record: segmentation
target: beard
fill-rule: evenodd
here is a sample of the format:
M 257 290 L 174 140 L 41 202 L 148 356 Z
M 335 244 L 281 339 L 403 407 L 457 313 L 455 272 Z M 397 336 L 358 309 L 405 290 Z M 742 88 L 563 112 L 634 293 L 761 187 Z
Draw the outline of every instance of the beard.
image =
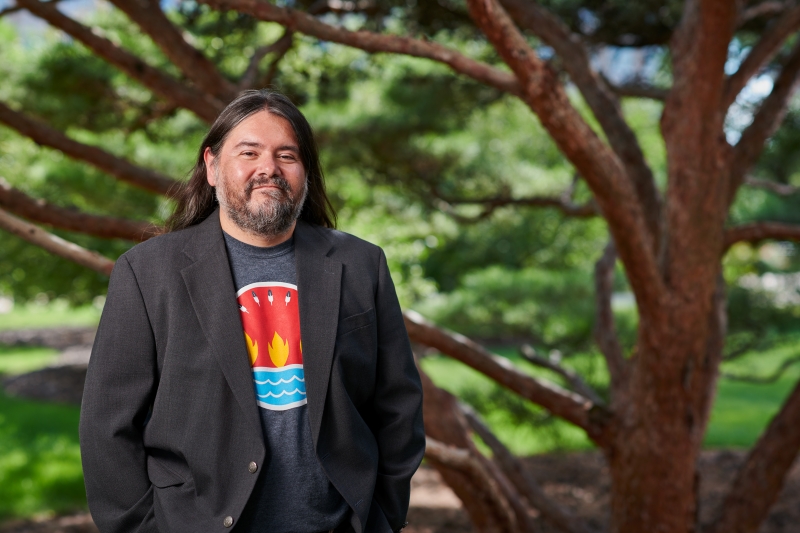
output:
M 260 177 L 249 182 L 243 191 L 237 191 L 228 187 L 229 184 L 218 167 L 214 166 L 217 200 L 228 216 L 239 228 L 246 232 L 267 237 L 275 237 L 286 233 L 300 216 L 308 191 L 307 179 L 303 185 L 300 195 L 294 195 L 289 183 L 282 176 Z M 261 193 L 264 197 L 251 203 L 254 188 L 268 184 L 276 186 L 278 189 L 270 189 Z

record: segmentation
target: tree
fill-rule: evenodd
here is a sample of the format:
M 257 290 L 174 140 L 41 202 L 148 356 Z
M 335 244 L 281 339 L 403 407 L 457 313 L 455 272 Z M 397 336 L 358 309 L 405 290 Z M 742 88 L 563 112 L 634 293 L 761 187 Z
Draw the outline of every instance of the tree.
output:
M 17 0 L 17 5 L 59 29 L 156 96 L 150 113 L 169 113 L 180 107 L 209 122 L 238 90 L 272 81 L 279 63 L 301 35 L 366 51 L 412 56 L 448 66 L 457 76 L 487 86 L 492 93 L 517 98 L 533 112 L 592 194 L 588 203 L 576 203 L 569 191 L 559 196 L 517 196 L 507 188 L 469 193 L 445 187 L 418 168 L 413 178 L 399 176 L 409 187 L 425 187 L 425 196 L 460 217 L 459 204 L 478 206 L 480 218 L 505 205 L 554 207 L 568 216 L 604 218 L 611 238 L 595 269 L 596 316 L 594 336 L 611 375 L 610 400 L 607 404 L 571 377 L 572 391 L 527 375 L 463 336 L 443 330 L 410 311 L 405 320 L 412 339 L 468 364 L 529 401 L 584 430 L 609 460 L 612 482 L 611 529 L 616 532 L 689 532 L 697 527 L 696 463 L 712 404 L 726 332 L 726 298 L 721 265 L 725 253 L 735 243 L 800 238 L 800 226 L 773 220 L 730 225 L 730 210 L 741 187 L 760 184 L 748 175 L 784 116 L 800 70 L 800 44 L 795 43 L 800 10 L 793 2 L 690 0 L 683 3 L 652 0 L 629 7 L 627 3 L 566 0 L 535 3 L 516 0 L 428 1 L 409 8 L 395 2 L 292 2 L 293 9 L 261 0 L 201 0 L 201 4 L 234 13 L 205 28 L 198 23 L 205 8 L 187 3 L 175 14 L 165 14 L 156 1 L 110 0 L 156 46 L 157 65 L 60 11 L 53 1 Z M 588 529 L 551 502 L 477 416 L 424 377 L 428 456 L 463 501 L 479 531 L 531 530 L 530 506 L 566 532 Z M 721 507 L 711 531 L 755 532 L 773 503 L 800 446 L 800 383 L 750 452 Z M 0 189 L 0 226 L 50 251 L 107 274 L 112 261 L 54 236 L 30 222 L 101 236 L 141 240 L 154 232 L 144 223 L 71 211 L 38 201 L 7 185 Z M 89 143 L 82 143 L 8 105 L 0 104 L 0 121 L 42 145 L 49 146 L 139 188 L 168 196 L 179 185 L 173 178 L 140 167 Z M 665 47 L 671 71 L 662 85 L 614 85 L 592 66 L 591 48 L 608 44 Z M 620 106 L 619 94 L 664 99 L 661 127 L 667 162 L 666 183 L 660 187 Z M 249 63 L 237 71 L 225 54 L 206 55 L 187 35 L 224 37 L 225 21 L 269 21 L 285 28 L 278 39 L 253 50 Z M 626 354 L 619 342 L 610 303 L 612 273 L 619 259 L 637 303 L 639 319 L 634 350 Z M 771 92 L 756 105 L 750 122 L 735 144 L 726 139 L 725 121 L 749 80 L 764 73 L 775 75 Z M 484 45 L 474 54 L 463 53 L 446 38 L 459 32 Z M 732 74 L 726 74 L 732 43 L 751 43 Z M 577 89 L 597 124 L 593 126 L 570 97 L 566 80 Z M 493 450 L 493 461 L 480 454 L 470 435 L 476 434 Z

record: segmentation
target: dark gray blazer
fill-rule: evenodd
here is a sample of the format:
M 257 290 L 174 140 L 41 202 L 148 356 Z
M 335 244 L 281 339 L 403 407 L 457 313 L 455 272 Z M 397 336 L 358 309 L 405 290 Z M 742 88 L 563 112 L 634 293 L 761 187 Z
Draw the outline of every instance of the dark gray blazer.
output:
M 217 212 L 199 225 L 152 239 L 121 255 L 114 268 L 87 375 L 80 422 L 80 440 L 87 495 L 92 516 L 102 533 L 230 531 L 225 518 L 232 517 L 234 529 L 261 469 L 252 472 L 251 462 L 262 465 L 266 455 L 248 356 L 219 218 Z M 294 234 L 308 413 L 316 454 L 329 478 L 353 510 L 351 523 L 356 532 L 388 532 L 402 527 L 407 512 L 411 478 L 424 454 L 420 382 L 384 254 L 378 247 L 344 233 L 299 222 Z

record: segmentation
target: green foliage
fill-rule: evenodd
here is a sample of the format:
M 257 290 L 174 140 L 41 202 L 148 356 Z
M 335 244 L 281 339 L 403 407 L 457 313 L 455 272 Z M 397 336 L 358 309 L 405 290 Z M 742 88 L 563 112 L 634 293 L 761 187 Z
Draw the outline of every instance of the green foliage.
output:
M 591 334 L 594 311 L 593 293 L 591 277 L 585 272 L 559 272 L 532 268 L 517 270 L 494 266 L 464 276 L 458 289 L 431 299 L 419 306 L 422 312 L 440 324 L 457 331 L 470 332 L 470 336 L 487 339 L 509 336 L 533 341 L 537 347 L 558 348 L 571 351 L 577 348 L 585 348 Z
M 527 455 L 558 450 L 577 450 L 591 448 L 591 444 L 581 430 L 547 414 L 544 410 L 525 401 L 500 386 L 482 374 L 454 360 L 444 357 L 424 357 L 421 363 L 423 369 L 437 385 L 461 398 L 478 412 L 497 436 L 516 454 Z M 535 370 L 531 373 L 543 374 L 542 370 Z M 530 372 L 530 367 L 521 366 Z
M 600 359 L 591 346 L 594 307 L 592 268 L 608 238 L 604 221 L 567 219 L 555 210 L 506 207 L 470 224 L 457 221 L 479 217 L 482 208 L 470 202 L 486 197 L 557 196 L 572 186 L 575 172 L 528 108 L 512 97 L 456 75 L 443 66 L 415 58 L 371 54 L 295 35 L 296 44 L 269 81 L 269 55 L 260 68 L 261 79 L 284 91 L 300 105 L 317 131 L 332 200 L 340 212 L 340 227 L 385 247 L 402 305 L 415 308 L 449 328 L 478 337 L 528 340 L 541 351 L 562 350 L 565 364 L 586 373 L 601 393 L 607 386 Z M 190 169 L 207 126 L 189 112 L 171 110 L 163 101 L 74 42 L 50 31 L 35 43 L 24 44 L 8 24 L 0 21 L 0 42 L 4 47 L 2 98 L 75 138 L 179 179 Z M 0 165 L 5 179 L 33 196 L 87 212 L 160 222 L 170 210 L 170 203 L 0 128 Z M 4 237 L 0 251 L 0 293 L 19 301 L 50 298 L 83 305 L 104 293 L 107 279 L 11 237 Z M 546 0 L 542 3 L 592 42 L 623 44 L 664 43 L 678 20 L 682 1 L 647 0 L 634 5 L 625 1 Z M 426 36 L 494 65 L 500 63 L 492 47 L 476 39 L 462 0 L 427 2 L 377 0 L 369 17 L 350 14 L 339 19 L 344 27 Z M 792 271 L 800 265 L 799 253 L 789 248 L 781 265 L 736 247 L 726 260 L 732 343 L 746 347 L 756 338 L 778 341 L 796 328 L 797 311 L 740 284 L 742 275 Z M 219 12 L 194 2 L 181 2 L 168 15 L 232 81 L 242 74 L 254 49 L 279 38 L 284 29 L 234 12 Z M 568 429 L 499 388 L 458 389 L 484 415 L 510 427 L 554 428 L 549 447 L 565 434 L 564 447 L 586 445 Z M 622 106 L 662 189 L 666 180 L 666 156 L 659 126 L 661 103 L 626 99 Z M 758 177 L 797 185 L 798 111 L 793 108 L 759 163 Z M 99 10 L 90 16 L 109 38 L 175 76 L 181 76 L 160 50 L 117 10 Z M 730 223 L 762 219 L 797 221 L 797 198 L 779 198 L 766 191 L 747 189 L 736 200 Z M 55 232 L 114 259 L 133 243 Z M 626 350 L 633 346 L 637 324 L 635 304 L 615 305 L 617 324 Z M 669 80 L 668 53 L 652 51 L 663 63 L 652 79 L 658 83 Z M 586 201 L 592 195 L 580 180 L 573 195 L 576 202 Z M 620 268 L 614 285 L 618 296 L 629 291 Z M 577 107 L 598 130 L 583 101 L 571 92 Z M 307 9 L 314 0 L 297 0 L 293 5 Z M 751 41 L 743 33 L 740 53 Z
M 87 50 L 72 43 L 63 42 L 57 44 L 46 52 L 40 59 L 36 69 L 26 73 L 22 83 L 26 89 L 21 100 L 22 108 L 31 114 L 47 120 L 56 128 L 65 129 L 74 126 L 94 131 L 106 131 L 119 126 L 116 119 L 123 102 L 118 99 L 113 87 L 115 71 L 110 65 Z
M 0 519 L 46 513 L 61 513 L 85 508 L 86 504 L 78 439 L 79 407 L 52 405 L 10 398 L 0 392 Z

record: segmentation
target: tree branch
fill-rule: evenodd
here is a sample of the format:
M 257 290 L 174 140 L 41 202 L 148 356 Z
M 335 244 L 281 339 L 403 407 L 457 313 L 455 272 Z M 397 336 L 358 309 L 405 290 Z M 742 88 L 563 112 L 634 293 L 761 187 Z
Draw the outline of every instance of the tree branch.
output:
M 726 80 L 723 98 L 721 104 L 722 110 L 727 110 L 752 77 L 758 74 L 761 70 L 775 55 L 781 48 L 788 37 L 800 27 L 800 5 L 796 5 L 774 20 L 762 33 L 762 37 L 751 49 L 747 56 L 742 62 L 737 71 Z
M 222 75 L 216 65 L 198 50 L 188 43 L 162 10 L 158 1 L 148 0 L 110 0 L 115 6 L 126 14 L 143 32 L 147 34 L 171 62 L 200 90 L 222 102 L 226 103 L 234 99 L 238 92 L 237 87 Z
M 524 344 L 519 348 L 519 352 L 527 361 L 536 366 L 550 370 L 563 377 L 569 383 L 570 389 L 584 397 L 596 405 L 604 405 L 603 399 L 575 372 L 560 365 L 555 361 L 538 355 L 534 348 L 528 344 Z
M 13 187 L 0 177 L 0 206 L 20 217 L 47 225 L 66 230 L 79 232 L 103 238 L 120 238 L 140 242 L 160 233 L 160 229 L 150 223 L 104 216 L 92 215 L 75 210 L 61 207 L 29 196 L 23 192 Z
M 476 448 L 463 413 L 459 408 L 455 397 L 434 384 L 421 368 L 419 369 L 423 390 L 423 415 L 426 437 L 467 453 L 451 462 L 439 452 L 443 462 L 431 461 L 446 482 L 461 500 L 474 525 L 478 531 L 494 531 L 512 533 L 518 530 L 516 517 L 499 484 L 491 472 L 486 469 L 485 459 Z M 435 448 L 426 448 L 426 455 L 430 458 L 437 455 L 437 451 L 448 451 Z M 470 459 L 478 461 L 478 468 L 469 464 Z
M 753 222 L 755 223 L 745 224 L 728 228 L 725 233 L 724 248 L 725 252 L 734 244 L 741 242 L 747 242 L 753 244 L 757 244 L 765 240 L 777 240 L 796 241 L 800 240 L 800 226 L 792 224 L 777 222 Z
M 437 206 L 455 217 L 461 217 L 455 213 L 454 205 L 483 205 L 483 210 L 473 221 L 481 220 L 486 218 L 499 208 L 511 205 L 525 207 L 552 207 L 557 209 L 566 216 L 577 218 L 591 218 L 599 215 L 596 204 L 592 201 L 582 204 L 574 204 L 568 196 L 562 195 L 558 197 L 535 196 L 524 198 L 512 198 L 505 196 L 498 196 L 472 199 L 466 198 L 455 198 L 440 194 L 437 189 L 431 191 L 433 195 L 440 200 Z
M 581 92 L 606 135 L 611 146 L 625 167 L 628 176 L 634 186 L 645 215 L 648 229 L 652 239 L 652 250 L 659 250 L 663 231 L 661 214 L 662 206 L 661 194 L 656 187 L 652 172 L 645 159 L 636 136 L 625 120 L 617 100 L 606 84 L 604 79 L 592 69 L 588 53 L 580 37 L 573 34 L 567 26 L 537 3 L 524 0 L 500 0 L 504 7 L 519 26 L 530 30 L 550 45 L 563 60 L 563 65 L 572 80 Z
M 596 307 L 595 324 L 593 334 L 595 341 L 604 357 L 610 374 L 612 391 L 616 393 L 620 392 L 627 376 L 627 366 L 622 347 L 617 336 L 615 322 L 611 302 L 613 290 L 614 270 L 616 262 L 616 250 L 612 240 L 605 248 L 603 255 L 599 258 L 595 265 L 595 303 Z
M 637 82 L 618 85 L 612 84 L 606 80 L 611 91 L 619 97 L 645 98 L 660 101 L 665 101 L 669 92 L 669 88 L 663 88 L 644 83 Z
M 769 180 L 761 179 L 750 176 L 745 178 L 744 183 L 746 185 L 756 188 L 764 189 L 780 196 L 791 196 L 800 192 L 800 188 L 792 185 L 777 182 Z
M 282 25 L 288 30 L 300 32 L 326 41 L 338 43 L 360 49 L 370 53 L 388 52 L 430 59 L 447 65 L 455 71 L 506 92 L 517 95 L 519 86 L 514 76 L 490 65 L 467 57 L 455 50 L 434 42 L 419 40 L 404 36 L 384 35 L 367 31 L 350 31 L 321 22 L 309 14 L 292 9 L 278 7 L 264 0 L 201 0 L 201 2 L 218 9 L 234 9 L 265 21 L 275 22 Z
M 180 187 L 181 183 L 151 170 L 142 168 L 97 147 L 84 144 L 71 139 L 59 131 L 8 107 L 0 101 L 0 121 L 40 145 L 47 146 L 61 151 L 71 158 L 89 163 L 101 170 L 121 180 L 148 191 L 166 195 L 176 194 Z
M 756 162 L 763 149 L 764 144 L 769 137 L 777 130 L 785 115 L 789 98 L 794 92 L 800 73 L 800 41 L 795 46 L 788 60 L 773 86 L 771 93 L 765 98 L 755 115 L 751 124 L 745 129 L 739 141 L 733 149 L 729 190 L 729 202 L 732 202 L 748 171 Z
M 21 9 L 24 9 L 19 6 L 16 5 L 0 10 L 0 18 L 5 16 L 23 10 Z
M 117 46 L 107 38 L 101 36 L 92 29 L 64 15 L 50 2 L 43 2 L 39 0 L 17 0 L 18 4 L 33 14 L 65 32 L 88 47 L 97 55 L 118 68 L 132 78 L 163 98 L 193 112 L 200 118 L 209 123 L 213 122 L 225 106 L 223 102 L 190 86 L 184 84 L 158 69 L 147 64 L 140 58 Z
M 601 406 L 594 405 L 586 399 L 558 386 L 523 373 L 506 359 L 490 353 L 479 345 L 461 335 L 438 328 L 413 311 L 405 311 L 404 317 L 407 330 L 411 340 L 434 348 L 447 355 L 479 371 L 503 386 L 532 402 L 538 404 L 552 413 L 585 430 L 591 439 L 600 445 L 605 443 L 605 428 L 607 421 L 612 415 Z
M 561 530 L 570 533 L 591 533 L 590 529 L 565 509 L 550 499 L 524 466 L 489 429 L 474 410 L 468 406 L 462 404 L 461 408 L 469 425 L 481 439 L 492 451 L 495 460 L 504 474 L 511 482 L 520 494 L 524 496 L 534 508 L 540 511 L 543 518 Z
M 724 112 L 719 109 L 724 83 L 724 69 L 737 15 L 737 3 L 726 0 L 686 0 L 682 20 L 670 41 L 674 80 L 662 114 L 661 131 L 665 142 L 669 175 L 665 206 L 668 234 L 667 250 L 662 262 L 664 275 L 668 282 L 674 303 L 687 298 L 710 298 L 715 276 L 713 268 L 705 268 L 698 265 L 712 265 L 717 260 L 727 210 L 725 193 L 728 170 L 725 157 L 729 148 L 724 136 Z M 640 331 L 646 336 L 651 335 L 647 327 Z M 650 312 L 640 305 L 639 314 Z M 691 255 L 685 250 L 696 250 Z M 618 249 L 621 243 L 615 237 Z
M 739 27 L 757 18 L 766 17 L 770 17 L 784 13 L 791 5 L 791 2 L 780 1 L 776 0 L 768 0 L 743 9 L 739 17 L 738 22 Z
M 720 509 L 719 515 L 710 529 L 712 533 L 751 533 L 756 532 L 777 498 L 784 483 L 786 476 L 796 457 L 800 448 L 800 381 L 794 389 L 749 454 L 744 464 L 740 469 Z
M 608 224 L 628 273 L 630 282 L 641 308 L 660 312 L 665 294 L 664 282 L 661 276 L 652 237 L 649 232 L 644 209 L 620 159 L 592 130 L 571 103 L 557 75 L 530 47 L 522 34 L 496 0 L 468 0 L 469 13 L 519 79 L 522 89 L 521 98 L 534 111 L 561 151 L 570 161 L 589 186 Z
M 787 370 L 796 364 L 800 362 L 800 356 L 794 356 L 783 361 L 781 365 L 770 375 L 763 377 L 737 374 L 723 373 L 722 377 L 732 380 L 737 381 L 755 384 L 770 384 L 775 382 L 782 377 Z
M 274 42 L 268 45 L 260 47 L 254 51 L 247 68 L 240 79 L 238 86 L 240 90 L 250 88 L 256 85 L 259 79 L 259 66 L 261 61 L 270 53 L 274 53 L 275 57 L 271 63 L 266 76 L 271 79 L 273 76 L 269 73 L 275 70 L 277 64 L 292 47 L 294 34 L 291 30 L 286 30 L 281 37 Z M 269 83 L 265 83 L 261 86 L 269 85 Z
M 95 252 L 86 249 L 41 229 L 10 214 L 0 207 L 0 228 L 54 254 L 106 275 L 110 275 L 114 262 L 107 258 Z

